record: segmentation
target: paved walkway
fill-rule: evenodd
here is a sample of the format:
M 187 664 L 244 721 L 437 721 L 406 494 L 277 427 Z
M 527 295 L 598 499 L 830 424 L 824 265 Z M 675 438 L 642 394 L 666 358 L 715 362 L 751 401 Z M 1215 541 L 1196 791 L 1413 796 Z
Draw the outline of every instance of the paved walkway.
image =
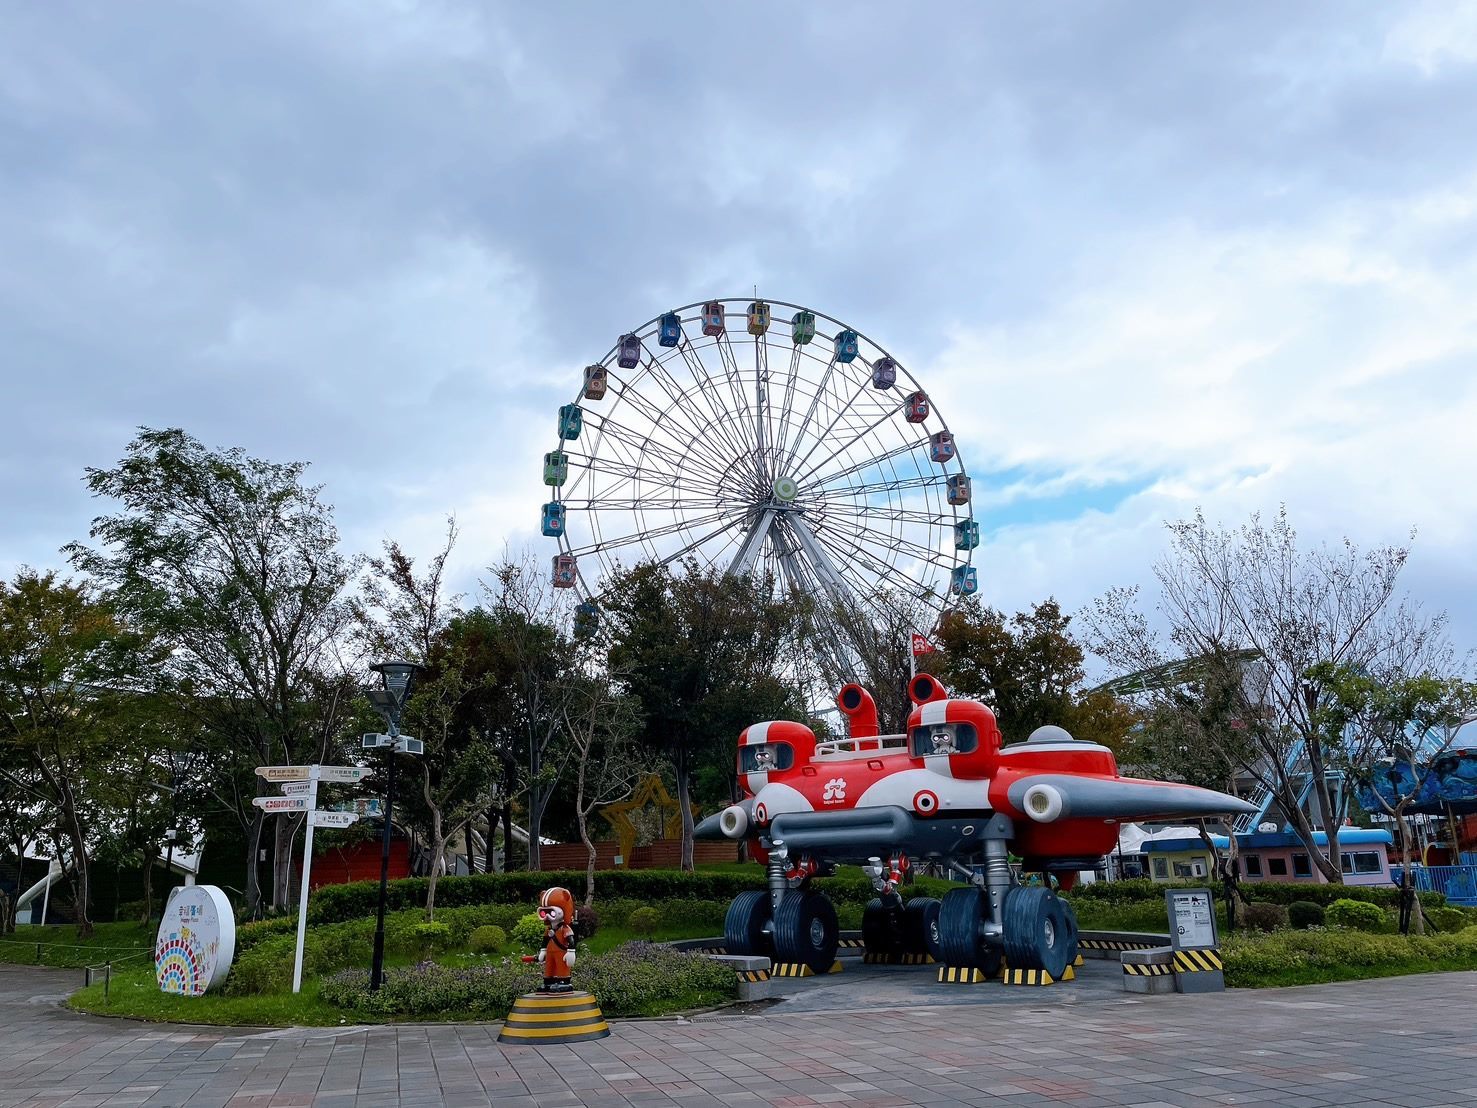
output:
M 167 1027 L 76 1016 L 57 1005 L 78 974 L 0 965 L 0 1105 L 356 1106 L 559 1105 L 967 1105 L 1132 1105 L 1141 1108 L 1202 1104 L 1469 1106 L 1477 1100 L 1477 973 L 1434 975 L 1283 990 L 1196 996 L 1134 997 L 1093 991 L 1072 1002 L 1064 991 L 1038 1001 L 788 1013 L 783 1004 L 758 1015 L 616 1023 L 609 1039 L 571 1046 L 501 1048 L 493 1025 L 433 1025 L 276 1031 Z

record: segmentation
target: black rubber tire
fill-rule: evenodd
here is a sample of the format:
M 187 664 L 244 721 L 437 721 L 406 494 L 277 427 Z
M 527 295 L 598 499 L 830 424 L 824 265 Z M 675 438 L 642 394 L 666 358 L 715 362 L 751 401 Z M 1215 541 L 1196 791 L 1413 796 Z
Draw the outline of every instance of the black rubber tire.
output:
M 725 917 L 724 932 L 726 953 L 734 955 L 769 956 L 771 952 L 771 941 L 769 932 L 764 929 L 769 922 L 771 913 L 769 892 L 765 891 L 750 890 L 739 893 L 731 903 Z
M 1053 979 L 1060 980 L 1075 954 L 1074 924 L 1069 920 L 1065 904 L 1048 889 L 1038 886 L 1026 887 L 1016 886 L 1007 891 L 1004 913 L 1004 946 L 1005 956 L 1011 969 L 1044 969 Z
M 929 897 L 915 897 L 907 903 L 904 931 L 904 950 L 911 954 L 928 955 L 939 961 L 942 956 L 939 921 L 942 903 L 937 899 Z
M 775 916 L 773 933 L 774 961 L 781 964 L 800 964 L 808 966 L 816 974 L 828 973 L 835 963 L 839 939 L 839 927 L 835 910 L 829 898 L 820 893 L 796 890 L 786 893 Z
M 869 954 L 895 955 L 904 949 L 903 906 L 898 897 L 885 898 L 875 898 L 868 902 L 864 910 L 862 921 L 862 933 L 864 949 Z
M 1075 965 L 1080 949 L 1080 930 L 1075 912 L 1070 903 L 1059 898 L 1058 899 L 1065 913 L 1069 928 L 1068 956 L 1067 965 Z
M 947 966 L 962 967 L 977 967 L 984 965 L 985 945 L 982 941 L 981 925 L 985 901 L 983 892 L 975 887 L 949 890 L 942 899 L 938 920 L 942 960 Z

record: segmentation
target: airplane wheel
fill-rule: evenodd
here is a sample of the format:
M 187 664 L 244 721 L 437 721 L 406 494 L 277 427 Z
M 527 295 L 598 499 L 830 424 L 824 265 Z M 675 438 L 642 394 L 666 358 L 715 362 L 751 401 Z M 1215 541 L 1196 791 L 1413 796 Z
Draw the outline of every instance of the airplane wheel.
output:
M 963 967 L 984 967 L 987 948 L 982 939 L 981 925 L 986 901 L 983 892 L 975 887 L 948 890 L 941 902 L 938 921 L 942 959 L 948 966 Z
M 904 932 L 905 939 L 904 944 L 907 952 L 915 954 L 928 954 L 938 962 L 943 958 L 940 937 L 940 923 L 941 901 L 930 897 L 917 897 L 907 902 Z
M 1075 912 L 1069 902 L 1058 899 L 1066 915 L 1069 926 L 1069 938 L 1067 960 L 1067 965 L 1075 965 L 1080 947 L 1080 930 Z
M 880 898 L 873 898 L 865 907 L 862 920 L 862 934 L 865 952 L 890 956 L 902 951 L 905 946 L 905 935 L 902 918 L 903 911 L 901 903 L 895 896 L 885 901 Z
M 1004 912 L 1004 938 L 1005 954 L 1011 969 L 1042 969 L 1058 980 L 1062 977 L 1068 964 L 1075 959 L 1075 924 L 1068 914 L 1065 903 L 1044 887 L 1017 887 L 1008 890 Z
M 795 890 L 786 893 L 775 915 L 773 937 L 775 962 L 808 965 L 815 974 L 828 973 L 835 962 L 839 938 L 839 928 L 835 910 L 829 898 L 819 893 Z
M 751 890 L 739 893 L 731 903 L 725 917 L 724 932 L 726 953 L 736 955 L 766 956 L 770 954 L 770 935 L 765 929 L 771 917 L 770 897 L 767 891 Z

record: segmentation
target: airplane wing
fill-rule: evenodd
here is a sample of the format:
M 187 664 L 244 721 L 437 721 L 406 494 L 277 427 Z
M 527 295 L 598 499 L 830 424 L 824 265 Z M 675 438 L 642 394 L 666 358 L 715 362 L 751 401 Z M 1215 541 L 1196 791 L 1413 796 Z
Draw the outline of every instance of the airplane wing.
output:
M 1125 778 L 1111 778 L 1061 774 L 1031 774 L 1012 782 L 1006 791 L 1011 807 L 1038 822 L 1047 823 L 1069 818 L 1093 818 L 1125 820 L 1196 818 L 1256 811 L 1254 805 L 1230 795 L 1190 785 Z

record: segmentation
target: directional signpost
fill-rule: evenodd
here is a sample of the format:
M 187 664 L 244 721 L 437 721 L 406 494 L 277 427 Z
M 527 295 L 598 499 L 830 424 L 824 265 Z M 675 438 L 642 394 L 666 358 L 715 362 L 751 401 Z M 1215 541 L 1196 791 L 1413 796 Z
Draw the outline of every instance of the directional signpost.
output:
M 369 768 L 312 765 L 308 766 L 258 766 L 255 773 L 267 782 L 279 784 L 284 795 L 255 797 L 252 803 L 268 814 L 307 812 L 307 815 L 293 981 L 293 992 L 298 993 L 301 987 L 306 921 L 314 832 L 316 827 L 343 828 L 351 825 L 359 819 L 357 813 L 317 810 L 317 790 L 320 782 L 357 783 L 370 774 Z

